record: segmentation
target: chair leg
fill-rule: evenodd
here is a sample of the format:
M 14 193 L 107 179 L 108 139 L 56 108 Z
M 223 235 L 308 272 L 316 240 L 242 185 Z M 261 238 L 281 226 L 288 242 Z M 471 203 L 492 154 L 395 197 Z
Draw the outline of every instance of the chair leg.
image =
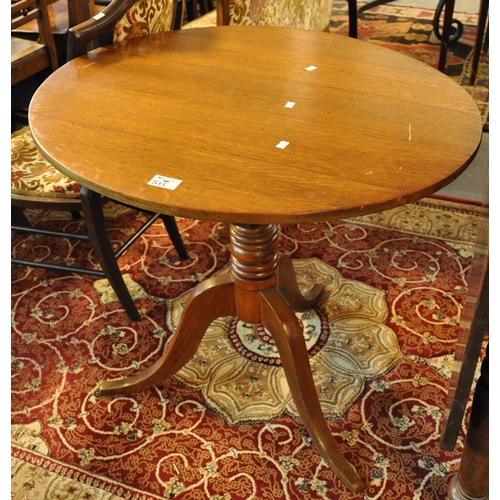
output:
M 179 232 L 177 224 L 175 219 L 173 216 L 165 215 L 161 215 L 161 219 L 162 219 L 171 240 L 181 260 L 187 260 L 189 257 Z
M 201 16 L 208 13 L 209 12 L 209 8 L 207 0 L 197 0 L 197 2 L 199 6 L 200 16 Z
M 489 6 L 489 0 L 481 0 L 480 6 L 479 19 L 478 23 L 477 28 L 476 38 L 473 51 L 473 56 L 471 68 L 470 80 L 469 84 L 472 86 L 476 85 L 477 73 L 479 64 L 480 54 L 481 54 L 485 31 L 487 22 L 487 18 Z
M 486 33 L 483 48 L 483 54 L 487 54 L 489 49 L 489 22 L 487 22 Z
M 101 198 L 100 194 L 94 192 L 82 186 L 80 192 L 84 218 L 89 237 L 98 260 L 108 280 L 128 315 L 134 321 L 140 320 L 140 314 L 126 286 L 117 263 L 108 235 L 104 217 Z
M 356 0 L 348 0 L 348 4 L 349 26 L 349 37 L 353 38 L 357 38 L 357 23 L 358 19 L 357 14 L 357 4 Z
M 22 208 L 12 206 L 11 209 L 11 225 L 16 226 L 31 227 L 31 226 Z
M 197 0 L 187 0 L 185 10 L 186 8 L 186 13 L 188 21 L 192 21 L 198 17 L 198 9 L 197 11 L 198 5 Z

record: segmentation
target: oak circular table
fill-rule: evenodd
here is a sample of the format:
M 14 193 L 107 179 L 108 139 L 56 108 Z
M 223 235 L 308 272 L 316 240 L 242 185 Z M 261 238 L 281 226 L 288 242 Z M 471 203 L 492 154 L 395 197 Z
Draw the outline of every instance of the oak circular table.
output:
M 184 366 L 194 354 L 208 326 L 216 317 L 234 315 L 244 322 L 264 324 L 275 340 L 291 392 L 307 431 L 325 461 L 354 493 L 363 490 L 363 482 L 352 465 L 345 459 L 329 431 L 317 398 L 301 327 L 294 313 L 314 307 L 323 289 L 319 284 L 303 296 L 296 283 L 290 257 L 278 253 L 278 224 L 334 220 L 384 210 L 426 197 L 455 179 L 474 158 L 482 138 L 482 122 L 476 106 L 465 90 L 439 71 L 400 53 L 352 38 L 320 32 L 284 28 L 241 26 L 191 29 L 146 36 L 97 49 L 64 65 L 47 79 L 36 92 L 29 109 L 29 121 L 35 142 L 50 163 L 91 191 L 142 209 L 182 217 L 230 223 L 231 274 L 207 279 L 192 290 L 178 328 L 162 357 L 148 369 L 128 378 L 100 382 L 102 395 L 132 393 L 160 384 Z

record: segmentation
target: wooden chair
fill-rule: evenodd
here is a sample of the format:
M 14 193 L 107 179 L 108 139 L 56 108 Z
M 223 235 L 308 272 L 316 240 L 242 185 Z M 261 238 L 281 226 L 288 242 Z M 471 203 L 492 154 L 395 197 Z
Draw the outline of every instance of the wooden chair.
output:
M 47 9 L 52 32 L 58 57 L 59 63 L 63 64 L 66 60 L 67 34 L 70 28 L 79 24 L 90 18 L 104 8 L 96 5 L 93 0 L 47 0 Z M 38 25 L 32 21 L 17 28 L 12 32 L 15 37 L 31 40 L 37 40 L 39 33 Z
M 97 10 L 102 10 L 103 7 L 94 6 L 94 0 L 45 0 L 48 14 L 46 25 L 51 32 L 53 39 L 50 43 L 55 45 L 58 66 L 65 63 L 66 59 L 67 35 L 68 29 L 92 17 Z M 38 87 L 48 75 L 49 71 L 42 71 L 12 86 L 11 91 L 11 114 L 12 130 L 16 130 L 19 126 L 28 124 L 28 106 L 32 96 Z M 11 30 L 12 40 L 12 45 L 20 46 L 32 44 L 43 38 L 37 19 L 25 19 L 23 23 Z
M 329 31 L 332 5 L 331 0 L 303 0 L 299 2 L 292 0 L 216 0 L 217 25 L 261 25 L 278 26 L 307 29 L 322 31 Z M 349 8 L 349 23 L 350 29 L 349 36 L 353 37 L 357 36 L 356 24 L 357 20 L 356 9 L 356 0 L 348 0 Z
M 476 36 L 473 52 L 473 57 L 471 66 L 470 83 L 473 87 L 476 83 L 478 69 L 481 52 L 487 54 L 489 47 L 488 41 L 489 37 L 489 25 L 488 20 L 489 4 L 489 0 L 481 0 Z
M 92 18 L 69 30 L 68 35 L 67 56 L 70 60 L 87 52 L 89 48 L 103 46 L 130 38 L 181 28 L 184 14 L 184 0 L 112 0 L 103 11 L 97 14 Z
M 188 257 L 173 216 L 154 214 L 117 252 L 113 251 L 107 232 L 102 205 L 106 200 L 99 195 L 69 179 L 45 160 L 36 147 L 28 126 L 11 135 L 11 185 L 12 229 L 17 232 L 35 233 L 90 241 L 102 269 L 98 270 L 16 259 L 12 259 L 12 263 L 56 270 L 64 270 L 107 278 L 130 318 L 137 321 L 140 316 L 121 275 L 116 259 L 159 217 L 163 220 L 168 233 L 180 258 L 184 260 Z M 68 59 L 86 52 L 91 42 L 101 45 L 128 38 L 181 27 L 182 3 L 172 0 L 114 0 L 102 13 L 70 30 L 71 35 L 68 39 Z M 76 215 L 82 210 L 87 231 L 86 235 L 55 231 L 45 231 L 31 227 L 23 211 L 26 208 L 70 211 Z M 105 168 L 105 165 L 96 165 L 96 168 Z
M 11 36 L 11 85 L 18 83 L 43 70 L 49 68 L 52 72 L 58 68 L 58 64 L 55 46 L 48 15 L 46 0 L 20 0 L 11 4 L 11 31 L 16 29 L 31 22 L 36 22 L 38 27 L 39 35 L 36 40 L 28 40 Z
M 215 9 L 215 5 L 213 0 L 186 0 L 185 5 L 187 21 L 192 21 L 198 17 L 207 14 Z

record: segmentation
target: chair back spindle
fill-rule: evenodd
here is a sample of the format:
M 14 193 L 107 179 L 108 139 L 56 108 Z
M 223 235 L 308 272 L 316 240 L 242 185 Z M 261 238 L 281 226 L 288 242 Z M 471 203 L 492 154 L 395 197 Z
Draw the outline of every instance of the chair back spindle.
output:
M 58 67 L 57 55 L 53 36 L 50 24 L 47 6 L 47 0 L 20 0 L 11 4 L 11 31 L 29 22 L 36 20 L 39 30 L 39 38 L 35 41 L 22 39 L 15 36 L 11 36 L 11 86 L 47 68 L 55 71 Z
M 35 143 L 30 128 L 26 127 L 13 133 L 11 137 L 11 185 L 12 229 L 18 233 L 39 234 L 90 241 L 101 269 L 94 269 L 16 258 L 10 260 L 15 264 L 94 275 L 102 278 L 106 277 L 131 320 L 139 320 L 140 314 L 121 274 L 117 259 L 160 217 L 180 259 L 185 260 L 189 258 L 173 216 L 142 211 L 150 216 L 143 225 L 139 228 L 116 250 L 112 246 L 108 234 L 102 205 L 108 200 L 64 175 L 44 158 Z M 101 12 L 68 31 L 68 60 L 84 54 L 92 47 L 99 47 L 130 38 L 180 28 L 183 12 L 183 0 L 114 0 Z M 83 212 L 87 234 L 44 230 L 29 226 L 29 222 L 23 212 L 25 208 L 56 210 L 67 210 L 73 213 Z M 23 0 L 23 5 L 35 2 L 35 0 Z M 104 169 L 106 165 L 95 166 Z
M 154 2 L 147 0 L 124 0 L 111 2 L 104 10 L 85 22 L 69 30 L 68 37 L 67 57 L 68 61 L 87 52 L 91 42 L 93 48 L 132 38 L 171 30 L 180 29 L 184 13 L 184 0 L 158 0 Z

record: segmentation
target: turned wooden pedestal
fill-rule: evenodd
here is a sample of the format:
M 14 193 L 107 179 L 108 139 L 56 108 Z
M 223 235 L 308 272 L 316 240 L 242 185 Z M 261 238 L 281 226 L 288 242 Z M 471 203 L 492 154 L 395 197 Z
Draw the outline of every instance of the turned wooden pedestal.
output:
M 184 366 L 194 355 L 210 323 L 220 316 L 236 316 L 245 323 L 261 324 L 271 333 L 277 346 L 290 390 L 302 420 L 314 444 L 327 464 L 350 490 L 358 494 L 363 488 L 363 482 L 352 465 L 345 459 L 330 432 L 323 416 L 311 371 L 302 327 L 293 311 L 303 311 L 314 308 L 324 288 L 316 284 L 305 296 L 299 291 L 291 261 L 287 255 L 278 255 L 278 225 L 240 225 L 232 224 L 230 228 L 231 252 L 231 274 L 214 277 L 205 281 L 193 289 L 188 299 L 178 327 L 163 356 L 152 366 L 139 374 L 123 379 L 101 382 L 99 390 L 103 396 L 139 392 L 157 384 L 162 384 Z

